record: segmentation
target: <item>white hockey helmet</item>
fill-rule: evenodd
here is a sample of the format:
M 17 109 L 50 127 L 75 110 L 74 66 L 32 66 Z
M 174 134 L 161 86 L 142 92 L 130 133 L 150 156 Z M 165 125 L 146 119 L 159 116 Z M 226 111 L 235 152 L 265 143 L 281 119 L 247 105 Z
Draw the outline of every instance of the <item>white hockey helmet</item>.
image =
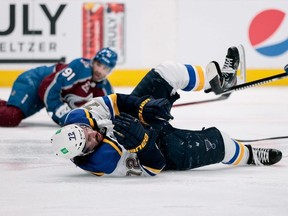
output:
M 86 140 L 85 135 L 83 129 L 79 126 L 75 124 L 71 124 L 63 127 L 56 131 L 56 132 L 51 138 L 52 147 L 56 155 L 67 159 L 71 159 L 75 157 L 75 156 L 79 156 L 84 155 L 83 152 L 82 152 L 85 146 Z

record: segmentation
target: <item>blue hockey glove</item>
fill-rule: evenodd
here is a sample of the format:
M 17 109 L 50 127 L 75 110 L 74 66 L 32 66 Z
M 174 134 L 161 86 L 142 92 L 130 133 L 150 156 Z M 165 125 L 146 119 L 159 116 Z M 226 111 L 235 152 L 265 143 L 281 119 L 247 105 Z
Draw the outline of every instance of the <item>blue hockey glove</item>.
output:
M 142 102 L 139 107 L 138 113 L 138 117 L 141 122 L 147 124 L 147 122 L 150 123 L 156 120 L 163 120 L 168 121 L 171 119 L 173 119 L 173 117 L 170 113 L 171 107 L 171 105 L 167 99 L 163 98 L 159 99 L 147 98 L 146 100 L 142 101 Z
M 125 113 L 121 113 L 119 116 L 115 116 L 115 119 L 113 120 L 114 128 L 114 134 L 117 140 L 124 148 L 130 152 L 135 153 L 139 152 L 146 148 L 149 138 L 149 132 L 145 130 L 139 120 Z

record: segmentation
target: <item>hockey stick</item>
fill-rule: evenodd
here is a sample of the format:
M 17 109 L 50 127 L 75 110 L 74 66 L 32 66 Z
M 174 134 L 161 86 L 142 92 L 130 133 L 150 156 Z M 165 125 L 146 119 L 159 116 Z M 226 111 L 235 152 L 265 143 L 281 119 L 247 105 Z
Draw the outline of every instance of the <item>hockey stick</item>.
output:
M 241 83 L 241 84 L 246 82 L 246 63 L 245 50 L 243 46 L 241 44 L 237 47 L 238 49 L 240 59 L 239 66 L 239 73 L 237 76 L 237 83 Z M 213 99 L 209 99 L 205 100 L 197 101 L 190 102 L 178 104 L 173 105 L 173 107 L 178 107 L 190 105 L 195 105 L 200 104 L 213 102 L 225 100 L 229 98 L 231 94 L 232 93 L 226 93 L 228 94 L 223 93 L 218 97 Z M 207 91 L 206 93 L 208 93 Z M 210 90 L 211 92 L 211 89 Z
M 272 76 L 249 82 L 242 84 L 234 86 L 216 95 L 220 95 L 220 96 L 214 99 L 210 99 L 201 101 L 197 101 L 185 103 L 177 104 L 173 105 L 173 107 L 177 107 L 189 105 L 201 104 L 206 103 L 224 100 L 228 98 L 232 92 L 233 92 L 260 85 L 270 82 L 282 79 L 288 77 L 288 65 L 286 65 L 284 69 L 285 69 L 286 72 Z
M 285 73 L 283 73 L 268 77 L 253 81 L 238 85 L 232 87 L 216 95 L 221 95 L 234 92 L 240 90 L 244 90 L 244 89 L 260 85 L 265 84 L 269 82 L 270 82 L 282 79 L 282 78 L 286 78 L 288 75 L 288 64 L 284 67 Z
M 206 103 L 219 101 L 228 99 L 231 94 L 232 93 L 229 93 L 221 95 L 219 97 L 212 99 L 203 100 L 199 101 L 188 102 L 186 103 L 174 104 L 173 107 L 178 107 L 190 105 L 193 105 Z
M 237 141 L 242 142 L 253 142 L 264 141 L 271 140 L 284 139 L 288 139 L 288 136 L 281 136 L 277 137 L 272 137 L 266 138 L 256 139 L 246 140 L 236 139 Z

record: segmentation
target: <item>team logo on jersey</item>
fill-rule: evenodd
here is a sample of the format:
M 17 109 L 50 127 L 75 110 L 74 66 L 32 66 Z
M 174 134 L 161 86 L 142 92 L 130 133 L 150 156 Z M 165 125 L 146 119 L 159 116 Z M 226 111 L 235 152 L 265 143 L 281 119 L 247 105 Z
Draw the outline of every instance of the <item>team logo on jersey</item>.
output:
M 249 39 L 251 44 L 257 52 L 263 55 L 272 57 L 273 56 L 278 56 L 284 53 L 288 50 L 288 34 L 287 36 L 288 21 L 286 17 L 286 13 L 282 11 L 275 9 L 268 9 L 257 14 L 253 19 L 250 24 L 249 29 Z
M 209 151 L 211 149 L 215 149 L 216 148 L 216 144 L 212 143 L 207 139 L 204 139 L 205 144 L 206 148 L 206 151 Z
M 85 97 L 83 97 L 73 94 L 68 94 L 64 97 L 64 101 L 68 103 L 70 108 L 74 109 L 83 105 L 83 104 L 87 102 L 93 98 L 93 94 L 91 93 Z

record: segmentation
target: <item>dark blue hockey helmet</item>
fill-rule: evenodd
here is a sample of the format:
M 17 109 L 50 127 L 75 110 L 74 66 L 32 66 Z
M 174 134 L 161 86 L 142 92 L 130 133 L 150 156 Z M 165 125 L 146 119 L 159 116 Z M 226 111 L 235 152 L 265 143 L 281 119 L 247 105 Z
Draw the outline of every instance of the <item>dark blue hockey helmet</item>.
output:
M 112 69 L 116 66 L 117 60 L 118 57 L 116 52 L 107 47 L 108 48 L 103 48 L 96 53 L 96 55 L 93 59 L 93 61 L 97 61 L 103 64 Z

